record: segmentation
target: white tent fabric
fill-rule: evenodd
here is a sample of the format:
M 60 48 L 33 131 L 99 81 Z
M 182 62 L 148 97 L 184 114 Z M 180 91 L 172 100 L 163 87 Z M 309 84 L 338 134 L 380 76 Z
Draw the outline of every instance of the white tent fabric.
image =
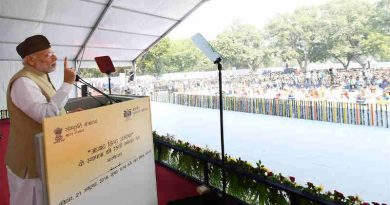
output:
M 152 45 L 179 23 L 196 8 L 202 4 L 204 0 L 28 0 L 0 0 L 0 26 L 1 30 L 0 45 L 0 60 L 20 60 L 15 50 L 15 46 L 27 37 L 36 34 L 44 34 L 51 42 L 59 56 L 66 56 L 74 60 L 80 60 L 84 53 L 82 60 L 94 60 L 95 56 L 109 55 L 113 61 L 133 61 Z M 85 49 L 83 54 L 84 45 Z
M 95 57 L 106 55 L 110 56 L 115 65 L 125 63 L 129 65 L 133 62 L 174 28 L 203 3 L 208 0 L 0 0 L 0 66 L 1 70 L 0 81 L 0 109 L 4 108 L 6 87 L 11 76 L 22 67 L 20 58 L 15 49 L 17 45 L 27 37 L 37 34 L 43 34 L 48 38 L 59 59 L 63 59 L 66 55 L 74 64 L 81 61 L 83 65 L 91 65 Z M 57 65 L 57 70 L 52 76 L 56 85 L 61 85 L 63 66 L 60 60 Z

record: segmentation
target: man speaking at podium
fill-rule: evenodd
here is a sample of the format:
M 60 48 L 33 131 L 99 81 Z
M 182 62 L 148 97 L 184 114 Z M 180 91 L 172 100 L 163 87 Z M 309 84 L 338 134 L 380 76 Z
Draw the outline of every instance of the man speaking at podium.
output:
M 64 107 L 68 99 L 68 96 L 73 87 L 72 85 L 75 81 L 76 74 L 74 69 L 68 67 L 67 62 L 67 58 L 64 59 L 64 82 L 57 91 L 51 82 L 48 74 L 56 69 L 57 56 L 51 49 L 50 43 L 46 37 L 42 35 L 34 35 L 26 39 L 17 46 L 16 50 L 23 60 L 24 67 L 12 77 L 9 83 L 7 93 L 7 104 L 10 115 L 10 131 L 6 159 L 7 170 L 10 193 L 10 205 L 43 205 L 42 182 L 39 178 L 38 169 L 35 158 L 36 154 L 34 142 L 34 136 L 42 131 L 42 123 L 44 118 L 61 115 L 66 113 Z

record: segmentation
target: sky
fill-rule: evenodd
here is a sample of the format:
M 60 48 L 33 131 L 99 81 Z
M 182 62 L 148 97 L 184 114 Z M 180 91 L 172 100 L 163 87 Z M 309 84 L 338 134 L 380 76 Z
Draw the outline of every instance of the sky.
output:
M 207 40 L 212 40 L 226 29 L 236 20 L 238 20 L 245 24 L 251 24 L 261 28 L 271 19 L 279 14 L 287 12 L 292 12 L 299 7 L 306 6 L 319 5 L 324 3 L 328 0 L 210 0 L 204 3 L 187 18 L 173 30 L 171 32 L 168 36 L 173 39 L 189 38 L 196 33 L 201 33 Z

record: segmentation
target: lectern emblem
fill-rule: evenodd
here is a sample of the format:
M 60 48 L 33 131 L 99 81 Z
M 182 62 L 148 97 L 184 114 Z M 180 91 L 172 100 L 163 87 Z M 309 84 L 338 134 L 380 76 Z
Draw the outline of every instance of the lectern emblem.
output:
M 62 128 L 56 128 L 55 130 L 54 128 L 55 140 L 54 144 L 64 141 L 64 139 L 62 135 Z
M 123 111 L 123 116 L 126 120 L 130 120 L 131 118 L 132 113 L 131 109 L 128 109 Z

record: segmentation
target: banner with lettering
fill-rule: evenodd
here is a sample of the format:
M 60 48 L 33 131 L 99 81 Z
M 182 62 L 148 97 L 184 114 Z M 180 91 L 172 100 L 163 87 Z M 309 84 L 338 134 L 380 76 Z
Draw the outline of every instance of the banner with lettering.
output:
M 144 97 L 115 104 L 56 117 L 45 119 L 43 124 L 44 132 L 43 147 L 44 145 L 45 181 L 48 204 L 53 205 L 83 205 L 88 204 L 101 205 L 111 204 L 120 205 L 124 204 L 153 205 L 157 204 L 154 157 L 149 97 Z

